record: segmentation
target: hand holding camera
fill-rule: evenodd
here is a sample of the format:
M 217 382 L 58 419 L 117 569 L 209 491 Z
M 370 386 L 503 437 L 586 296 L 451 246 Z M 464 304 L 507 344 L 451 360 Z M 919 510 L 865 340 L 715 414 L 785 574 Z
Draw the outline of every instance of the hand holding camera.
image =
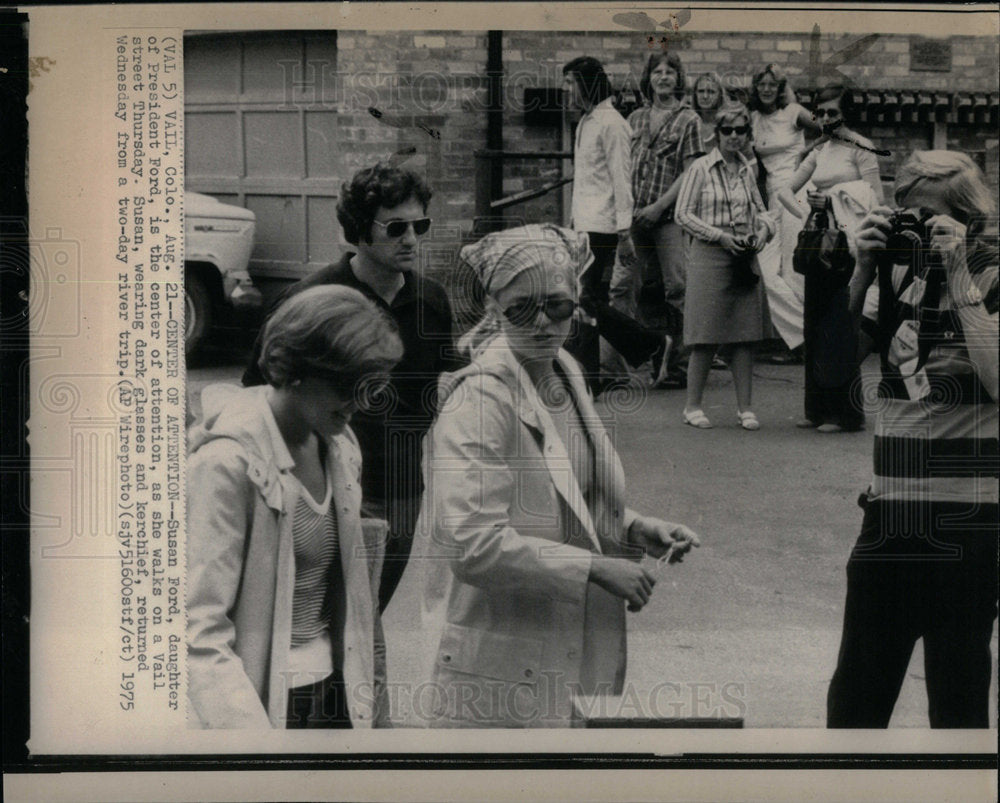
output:
M 940 260 L 929 260 L 932 253 L 939 255 L 945 248 L 953 245 L 955 232 L 959 229 L 964 238 L 964 228 L 950 217 L 943 215 L 918 215 L 906 209 L 897 209 L 881 206 L 871 211 L 861 223 L 856 235 L 859 258 L 868 261 L 874 258 L 885 264 L 912 264 L 920 269 Z M 945 238 L 948 233 L 952 234 L 946 243 Z

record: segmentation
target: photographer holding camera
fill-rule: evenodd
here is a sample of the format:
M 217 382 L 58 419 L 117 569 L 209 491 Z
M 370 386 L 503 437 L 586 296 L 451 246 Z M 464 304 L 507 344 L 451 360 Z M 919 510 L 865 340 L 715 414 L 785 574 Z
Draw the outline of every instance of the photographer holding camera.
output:
M 917 639 L 923 637 L 930 726 L 953 728 L 988 727 L 988 702 L 992 660 L 990 642 L 997 611 L 998 489 L 998 262 L 994 200 L 981 171 L 967 155 L 946 151 L 915 152 L 897 172 L 895 197 L 899 210 L 878 206 L 864 220 L 857 231 L 858 263 L 851 285 L 851 310 L 859 313 L 868 285 L 877 280 L 879 293 L 876 342 L 882 355 L 872 484 L 862 500 L 864 523 L 847 565 L 847 593 L 840 655 L 828 694 L 828 728 L 887 727 Z

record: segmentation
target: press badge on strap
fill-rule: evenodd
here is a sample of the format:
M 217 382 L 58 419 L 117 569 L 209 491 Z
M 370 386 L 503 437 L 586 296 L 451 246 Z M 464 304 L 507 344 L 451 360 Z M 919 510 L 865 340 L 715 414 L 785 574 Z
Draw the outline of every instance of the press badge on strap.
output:
M 919 324 L 915 321 L 910 320 L 904 322 L 898 329 L 891 342 L 889 352 L 889 361 L 898 367 L 910 400 L 918 400 L 924 398 L 930 391 L 930 386 L 926 371 L 923 367 L 917 370 L 919 358 Z

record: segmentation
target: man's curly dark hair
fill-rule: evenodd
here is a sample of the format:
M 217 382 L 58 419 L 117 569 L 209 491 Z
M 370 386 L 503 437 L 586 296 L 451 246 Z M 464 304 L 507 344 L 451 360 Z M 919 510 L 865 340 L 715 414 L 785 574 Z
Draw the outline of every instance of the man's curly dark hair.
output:
M 413 198 L 420 202 L 425 212 L 433 194 L 423 179 L 413 172 L 380 163 L 357 172 L 350 182 L 342 184 L 340 200 L 337 205 L 337 217 L 343 229 L 345 239 L 352 245 L 358 245 L 362 238 L 367 244 L 372 242 L 371 234 L 372 222 L 380 208 L 393 208 Z

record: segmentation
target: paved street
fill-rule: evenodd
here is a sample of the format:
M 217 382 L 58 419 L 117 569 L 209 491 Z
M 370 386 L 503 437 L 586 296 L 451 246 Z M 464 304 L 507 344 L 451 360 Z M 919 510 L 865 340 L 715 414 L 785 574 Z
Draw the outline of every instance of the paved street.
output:
M 664 716 L 743 716 L 747 727 L 823 727 L 825 716 L 825 695 L 837 656 L 845 588 L 844 565 L 862 519 L 856 496 L 868 485 L 873 432 L 826 435 L 794 428 L 802 406 L 802 366 L 757 365 L 754 379 L 755 409 L 763 425 L 759 432 L 743 432 L 737 425 L 731 375 L 712 370 L 704 407 L 716 427 L 698 431 L 682 424 L 683 391 L 653 391 L 599 405 L 609 417 L 629 483 L 629 504 L 639 511 L 690 524 L 701 536 L 704 545 L 681 564 L 664 570 L 650 603 L 639 614 L 630 614 L 628 685 L 637 695 L 634 709 L 652 702 Z M 417 684 L 421 681 L 418 572 L 406 574 L 385 618 L 391 682 Z M 893 727 L 927 727 L 922 654 L 918 643 L 892 723 Z M 188 373 L 188 396 L 196 412 L 201 388 L 214 381 L 238 382 L 246 356 L 236 352 L 210 354 Z M 407 695 L 401 696 L 393 717 L 404 723 L 408 716 Z M 876 366 L 872 358 L 864 366 L 869 386 Z M 991 722 L 996 726 L 995 670 Z M 994 667 L 998 647 L 994 630 Z

